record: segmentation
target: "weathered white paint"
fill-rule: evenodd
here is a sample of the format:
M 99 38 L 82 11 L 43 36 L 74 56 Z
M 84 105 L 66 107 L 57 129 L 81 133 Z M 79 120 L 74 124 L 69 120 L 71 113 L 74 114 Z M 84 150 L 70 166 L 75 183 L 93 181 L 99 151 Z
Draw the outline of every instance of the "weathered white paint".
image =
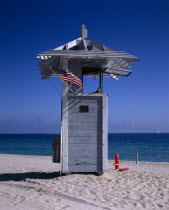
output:
M 107 101 L 107 95 L 103 94 L 83 94 L 81 93 L 77 95 L 68 94 L 68 137 L 69 141 L 68 146 L 68 172 L 102 172 L 107 169 L 107 164 L 106 158 L 107 146 L 106 148 L 107 142 L 107 134 L 107 130 L 103 127 L 108 126 L 105 119 L 107 114 L 106 105 Z M 88 112 L 80 112 L 80 105 L 88 106 L 89 109 Z M 103 108 L 103 103 L 106 107 Z M 103 133 L 103 128 L 105 129 Z M 103 164 L 106 164 L 104 167 Z M 106 125 L 103 124 L 106 123 Z
M 102 165 L 97 165 L 99 164 L 95 165 L 76 165 L 76 166 L 74 165 L 70 165 L 69 167 L 69 171 L 74 172 L 78 172 L 76 171 L 81 172 L 97 172 L 101 171 L 102 167 Z
M 61 137 L 62 153 L 61 151 L 62 159 L 61 157 L 62 163 L 61 161 L 62 172 L 64 173 L 68 172 L 68 109 L 67 111 L 68 103 L 68 86 L 66 81 L 64 84 L 63 82 L 62 95 L 62 114 L 61 131 Z M 66 59 L 62 59 L 61 65 L 62 63 L 62 68 L 68 69 L 68 60 Z
M 102 110 L 103 110 L 102 115 L 102 129 L 103 127 L 102 132 L 102 158 L 103 162 L 102 163 L 103 171 L 109 170 L 108 169 L 108 99 L 107 95 L 103 95 L 103 100 L 102 107 L 103 105 Z

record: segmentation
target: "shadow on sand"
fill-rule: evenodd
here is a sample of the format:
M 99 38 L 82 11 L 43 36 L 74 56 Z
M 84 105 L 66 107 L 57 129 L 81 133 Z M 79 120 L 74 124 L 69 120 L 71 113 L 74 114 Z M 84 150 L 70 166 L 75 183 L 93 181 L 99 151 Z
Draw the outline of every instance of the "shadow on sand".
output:
M 25 181 L 27 179 L 50 179 L 57 178 L 61 176 L 63 176 L 59 173 L 61 172 L 28 172 L 24 173 L 8 173 L 0 174 L 0 182 L 5 181 Z
M 87 175 L 91 174 L 92 175 L 99 176 L 103 174 L 103 173 L 86 172 L 67 173 L 53 172 L 27 172 L 25 173 L 8 173 L 0 174 L 0 182 L 7 181 L 25 181 L 27 179 L 52 179 L 73 174 L 78 174 Z

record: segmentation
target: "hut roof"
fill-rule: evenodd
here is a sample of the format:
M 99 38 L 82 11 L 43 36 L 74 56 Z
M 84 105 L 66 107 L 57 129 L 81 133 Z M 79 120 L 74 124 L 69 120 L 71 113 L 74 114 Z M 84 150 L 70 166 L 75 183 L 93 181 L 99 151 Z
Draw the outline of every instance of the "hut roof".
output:
M 139 60 L 138 58 L 125 52 L 119 51 L 114 50 L 93 40 L 89 40 L 87 37 L 87 30 L 83 24 L 82 26 L 81 33 L 81 37 L 65 44 L 61 46 L 41 53 L 37 55 L 39 62 L 42 78 L 45 79 L 55 76 L 50 68 L 60 68 L 60 58 L 66 58 L 72 60 L 83 60 L 83 68 L 82 66 L 83 75 L 89 75 L 98 74 L 101 70 L 105 73 L 118 75 L 125 76 L 129 76 L 133 72 L 125 69 L 130 68 L 132 63 Z

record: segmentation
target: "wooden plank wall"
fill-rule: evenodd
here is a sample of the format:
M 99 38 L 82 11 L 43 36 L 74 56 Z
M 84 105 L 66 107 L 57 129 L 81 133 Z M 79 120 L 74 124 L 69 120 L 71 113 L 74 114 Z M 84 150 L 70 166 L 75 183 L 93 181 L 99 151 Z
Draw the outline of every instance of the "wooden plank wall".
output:
M 102 97 L 70 96 L 68 99 L 68 136 L 69 140 L 68 145 L 68 172 L 102 172 Z M 89 112 L 79 112 L 79 107 L 83 105 L 84 106 L 89 106 Z

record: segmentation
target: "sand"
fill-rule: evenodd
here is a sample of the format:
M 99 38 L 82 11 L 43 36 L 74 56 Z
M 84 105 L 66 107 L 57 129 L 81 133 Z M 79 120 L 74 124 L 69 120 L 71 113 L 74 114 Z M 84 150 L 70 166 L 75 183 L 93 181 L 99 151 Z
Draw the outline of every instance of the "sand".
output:
M 53 164 L 50 157 L 38 156 L 8 155 L 0 154 L 0 209 L 11 210 L 24 210 L 42 210 L 57 210 L 61 209 L 78 210 L 98 210 L 102 209 L 109 210 L 116 210 L 125 209 L 130 210 L 145 209 L 149 210 L 154 209 L 169 209 L 169 163 L 146 163 L 140 162 L 137 166 L 134 162 L 128 161 L 121 161 L 120 167 L 129 167 L 129 171 L 123 172 L 114 171 L 113 161 L 109 161 L 109 167 L 110 169 L 101 176 L 97 176 L 93 174 L 73 174 L 66 176 L 60 176 L 60 164 Z

